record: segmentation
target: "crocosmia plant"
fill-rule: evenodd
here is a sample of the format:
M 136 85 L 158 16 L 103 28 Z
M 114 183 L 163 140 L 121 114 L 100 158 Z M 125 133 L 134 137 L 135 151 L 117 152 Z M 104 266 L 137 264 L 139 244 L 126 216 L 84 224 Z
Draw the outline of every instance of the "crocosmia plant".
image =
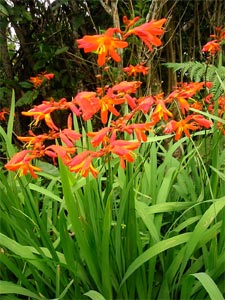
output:
M 1 266 L 0 294 L 5 299 L 25 299 L 112 300 L 181 299 L 190 300 L 203 299 L 222 300 L 225 293 L 224 281 L 225 217 L 225 152 L 224 148 L 225 128 L 225 69 L 222 65 L 225 31 L 219 26 L 209 42 L 199 50 L 203 62 L 172 63 L 177 70 L 182 67 L 185 72 L 169 91 L 151 89 L 151 78 L 155 55 L 163 49 L 165 34 L 171 23 L 165 18 L 143 22 L 139 16 L 130 19 L 124 15 L 122 28 L 110 28 L 79 38 L 75 42 L 79 58 L 89 73 L 89 57 L 95 68 L 95 81 L 91 88 L 85 88 L 85 80 L 71 99 L 44 97 L 41 93 L 47 83 L 49 87 L 59 75 L 45 71 L 30 77 L 28 85 L 36 95 L 43 96 L 40 101 L 21 112 L 24 120 L 28 120 L 27 134 L 16 136 L 13 131 L 15 95 L 12 99 L 11 112 L 2 106 L 0 113 L 0 136 L 4 142 L 0 144 L 5 159 L 0 176 L 0 205 L 2 216 L 0 235 L 0 256 Z M 55 18 L 55 6 L 61 8 L 67 1 L 59 1 L 59 6 L 54 4 L 51 12 Z M 88 1 L 68 1 L 82 7 L 87 5 Z M 135 1 L 141 4 L 158 1 Z M 114 4 L 121 1 L 99 1 Z
M 211 82 L 197 82 L 181 83 L 168 95 L 160 94 L 137 97 L 138 89 L 142 86 L 142 81 L 119 81 L 99 88 L 94 91 L 81 91 L 70 101 L 64 98 L 57 101 L 52 98 L 37 105 L 22 114 L 33 118 L 31 125 L 35 127 L 43 120 L 49 129 L 48 133 L 36 135 L 30 130 L 30 136 L 17 138 L 23 142 L 26 149 L 15 155 L 4 167 L 9 170 L 19 171 L 20 176 L 29 173 L 35 178 L 37 177 L 35 171 L 40 171 L 40 168 L 34 166 L 33 161 L 46 156 L 52 158 L 55 164 L 59 156 L 68 169 L 85 177 L 90 173 L 95 177 L 100 173 L 95 166 L 95 161 L 100 158 L 104 161 L 118 157 L 122 168 L 126 168 L 126 164 L 134 161 L 136 156 L 135 151 L 142 143 L 147 141 L 149 132 L 154 133 L 170 134 L 175 133 L 175 140 L 179 140 L 184 135 L 190 137 L 192 132 L 211 128 L 213 124 L 211 120 L 198 113 L 193 112 L 191 108 L 203 109 L 204 106 L 213 111 L 213 103 L 205 100 L 198 101 L 194 96 L 204 90 L 209 90 Z M 117 49 L 129 48 L 129 38 L 133 35 L 141 39 L 151 52 L 154 47 L 159 47 L 163 44 L 161 39 L 165 30 L 166 19 L 155 20 L 136 26 L 139 16 L 129 21 L 126 15 L 123 19 L 125 29 L 109 28 L 103 34 L 95 35 L 86 35 L 81 39 L 77 39 L 78 48 L 83 49 L 85 53 L 92 52 L 97 54 L 97 64 L 105 70 L 111 59 L 118 63 L 122 60 Z M 81 118 L 85 121 L 92 120 L 96 117 L 100 119 L 102 126 L 95 132 L 86 132 L 92 146 L 91 150 L 86 149 L 81 153 L 77 153 L 76 142 L 81 138 L 81 134 L 72 125 L 73 116 Z M 135 78 L 137 74 L 147 75 L 149 69 L 142 61 L 136 65 L 130 65 L 122 69 L 124 73 Z M 70 111 L 67 128 L 62 130 L 53 122 L 52 112 L 61 111 Z M 43 73 L 29 79 L 36 89 L 45 80 L 50 80 L 54 78 L 54 74 Z M 213 54 L 218 50 L 219 43 L 225 35 L 218 29 L 219 38 L 214 41 L 218 46 L 216 47 L 209 43 L 203 47 L 202 51 L 208 51 Z M 173 111 L 174 106 L 179 110 L 179 116 L 175 118 Z M 220 108 L 224 106 L 224 100 L 219 101 Z M 52 141 L 51 146 L 46 146 L 46 141 Z

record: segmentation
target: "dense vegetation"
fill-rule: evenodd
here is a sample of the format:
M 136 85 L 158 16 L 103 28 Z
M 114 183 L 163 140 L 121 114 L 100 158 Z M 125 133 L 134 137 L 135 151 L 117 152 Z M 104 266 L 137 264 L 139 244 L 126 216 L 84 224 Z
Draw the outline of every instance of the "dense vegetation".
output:
M 164 1 L 121 1 L 74 1 L 0 0 L 1 27 L 0 118 L 0 251 L 0 299 L 138 299 L 168 299 L 201 299 L 224 300 L 225 256 L 225 70 L 224 64 L 225 24 L 223 11 L 225 7 L 224 1 Z

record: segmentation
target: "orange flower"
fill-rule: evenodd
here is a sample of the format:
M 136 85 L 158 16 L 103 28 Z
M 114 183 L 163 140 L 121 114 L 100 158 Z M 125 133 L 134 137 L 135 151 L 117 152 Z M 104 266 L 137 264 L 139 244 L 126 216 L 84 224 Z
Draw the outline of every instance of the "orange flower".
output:
M 183 133 L 188 137 L 190 137 L 190 133 L 189 130 L 197 130 L 201 128 L 201 126 L 206 128 L 210 128 L 212 124 L 209 120 L 205 119 L 203 116 L 199 115 L 190 115 L 185 118 L 186 119 L 182 119 L 179 121 L 171 120 L 166 126 L 164 130 L 164 133 L 169 133 L 176 132 L 175 139 L 175 140 L 179 140 L 181 137 Z
M 193 113 L 192 118 L 195 121 L 201 126 L 208 129 L 212 126 L 212 122 L 209 120 L 205 119 L 202 115 L 194 114 Z
M 136 111 L 141 111 L 145 114 L 147 114 L 149 110 L 152 106 L 154 104 L 154 100 L 155 101 L 153 96 L 143 96 L 145 97 L 140 97 L 137 101 L 138 104 L 136 108 Z
M 78 133 L 71 129 L 67 128 L 66 128 L 62 130 L 61 130 L 59 134 L 59 138 L 60 137 L 62 142 L 64 142 L 67 147 L 74 147 L 74 145 L 75 141 L 79 140 L 82 135 Z
M 215 27 L 216 34 L 212 34 L 211 33 L 210 38 L 214 38 L 215 39 L 205 44 L 202 49 L 202 52 L 208 52 L 213 56 L 218 52 L 220 51 L 221 47 L 221 43 L 225 38 L 225 29 L 222 29 L 221 25 L 220 27 Z
M 54 78 L 55 75 L 52 73 L 46 74 L 46 72 L 42 72 L 44 73 L 39 74 L 35 77 L 30 77 L 30 82 L 32 82 L 35 88 L 36 88 L 40 87 L 42 83 L 45 80 L 43 79 L 52 80 L 50 79 Z
M 137 64 L 136 66 L 130 65 L 128 66 L 130 67 L 127 67 L 123 68 L 124 72 L 127 72 L 128 74 L 128 76 L 133 76 L 131 75 L 136 76 L 137 74 L 138 73 L 143 73 L 141 74 L 146 75 L 148 73 L 149 67 L 144 67 L 143 64 Z
M 143 141 L 145 142 L 147 141 L 147 137 L 145 133 L 147 131 L 153 130 L 152 129 L 153 123 L 143 123 L 139 124 L 132 124 L 124 126 L 123 131 L 128 133 L 130 134 L 135 133 L 136 136 L 139 142 Z
M 62 159 L 63 163 L 67 165 L 70 161 L 71 159 L 70 154 L 74 154 L 76 150 L 76 148 L 74 147 L 66 147 L 58 145 L 52 145 L 47 147 L 46 146 L 45 151 L 44 149 L 46 155 L 54 159 L 55 161 L 55 158 L 60 157 Z
M 140 142 L 134 142 L 123 140 L 113 140 L 115 141 L 111 141 L 107 148 L 106 147 L 105 151 L 110 152 L 119 156 L 120 160 L 120 165 L 124 170 L 125 166 L 125 161 L 132 162 L 134 161 L 134 154 L 133 150 L 137 149 L 140 145 Z
M 3 108 L 0 112 L 0 121 L 5 121 L 6 119 L 5 118 L 5 114 L 9 114 L 10 110 L 7 108 Z
M 40 171 L 42 170 L 38 167 L 31 165 L 31 160 L 36 157 L 33 155 L 31 150 L 23 150 L 23 151 L 16 153 L 12 158 L 5 166 L 6 169 L 11 171 L 15 171 L 19 170 L 19 176 L 26 175 L 29 171 L 31 175 L 31 176 L 36 179 L 37 177 L 37 175 L 33 172 L 36 171 Z
M 92 161 L 94 158 L 99 156 L 97 152 L 89 151 L 91 150 L 86 150 L 81 153 L 76 155 L 71 161 L 68 165 L 69 165 L 70 169 L 71 172 L 75 172 L 76 173 L 80 172 L 81 176 L 86 177 L 87 177 L 90 171 L 92 175 L 96 178 L 99 172 L 94 166 L 93 167 Z
M 36 135 L 30 130 L 29 129 L 29 134 L 32 136 L 27 136 L 23 137 L 21 136 L 17 136 L 17 139 L 22 142 L 24 142 L 26 143 L 26 147 L 28 147 L 32 146 L 33 149 L 41 149 L 44 141 L 47 140 L 52 140 L 56 138 L 55 134 L 51 133 L 46 134 L 46 133 L 40 135 Z
M 164 29 L 162 27 L 166 21 L 166 19 L 164 18 L 157 21 L 153 20 L 147 23 L 145 23 L 141 25 L 129 30 L 124 36 L 124 38 L 126 38 L 131 35 L 133 34 L 137 36 L 143 40 L 143 41 L 149 49 L 151 52 L 152 50 L 152 45 L 157 46 L 161 46 L 162 43 L 158 36 L 160 36 L 164 33 Z
M 139 16 L 135 17 L 134 19 L 130 20 L 125 16 L 123 16 L 123 23 L 126 27 L 126 29 L 127 29 L 134 25 L 140 18 Z
M 110 132 L 111 128 L 109 127 L 105 127 L 101 129 L 97 132 L 89 132 L 88 131 L 87 136 L 92 137 L 91 142 L 92 146 L 95 147 L 99 146 L 100 142 L 101 143 L 105 146 L 109 140 L 108 136 L 106 135 Z
M 34 108 L 26 112 L 22 112 L 23 115 L 28 116 L 32 116 L 34 119 L 35 120 L 34 125 L 36 126 L 40 121 L 44 119 L 47 126 L 52 129 L 54 130 L 58 130 L 58 128 L 54 123 L 51 117 L 50 113 L 56 110 L 57 108 L 58 107 L 54 107 L 54 102 L 50 101 L 51 102 L 43 101 L 42 104 L 38 105 L 39 106 L 34 106 Z
M 213 40 L 209 42 L 204 45 L 202 49 L 202 52 L 208 52 L 213 56 L 218 52 L 220 51 L 220 44 L 217 40 Z
M 113 115 L 118 116 L 121 114 L 116 110 L 115 105 L 121 104 L 125 102 L 125 98 L 118 97 L 118 96 L 114 94 L 112 89 L 110 88 L 107 92 L 105 96 L 104 96 L 100 99 L 101 111 L 101 120 L 103 124 L 106 124 L 108 120 L 108 112 L 111 112 Z
M 181 83 L 173 92 L 169 94 L 165 100 L 168 104 L 169 103 L 173 100 L 177 100 L 181 109 L 181 112 L 184 114 L 189 111 L 190 107 L 190 102 L 189 104 L 188 99 L 192 100 L 192 101 L 194 100 L 190 98 L 192 97 L 204 87 L 205 83 L 205 82 L 192 82 L 188 83 Z M 207 86 L 211 83 L 207 82 L 206 82 L 206 86 Z
M 119 93 L 123 92 L 129 94 L 135 93 L 140 86 L 141 86 L 142 82 L 140 81 L 129 81 L 131 82 L 125 81 L 121 81 L 121 82 L 113 86 L 112 89 L 113 91 L 117 91 Z
M 30 82 L 33 83 L 34 87 L 37 88 L 40 86 L 41 86 L 41 85 L 43 81 L 43 79 L 42 79 L 38 76 L 34 77 L 30 77 Z
M 128 43 L 112 36 L 116 33 L 121 33 L 121 31 L 117 28 L 108 28 L 105 33 L 101 35 L 94 35 L 92 36 L 86 35 L 81 39 L 76 40 L 78 44 L 78 48 L 83 48 L 85 53 L 91 52 L 95 51 L 98 55 L 98 60 L 97 62 L 99 66 L 103 66 L 105 64 L 106 58 L 111 57 L 112 57 L 114 61 L 119 62 L 120 62 L 121 58 L 115 50 L 115 49 L 120 48 L 124 48 L 128 46 Z
M 166 122 L 168 119 L 168 118 L 173 116 L 172 112 L 171 112 L 167 109 L 164 101 L 162 100 L 157 100 L 157 105 L 153 112 L 151 116 L 155 124 L 159 122 L 160 120 L 164 119 Z
M 81 111 L 82 111 L 82 116 L 85 121 L 91 119 L 93 115 L 99 111 L 100 109 L 100 105 L 99 98 L 97 97 L 95 92 L 88 92 L 84 91 L 77 94 L 73 102 L 79 106 Z

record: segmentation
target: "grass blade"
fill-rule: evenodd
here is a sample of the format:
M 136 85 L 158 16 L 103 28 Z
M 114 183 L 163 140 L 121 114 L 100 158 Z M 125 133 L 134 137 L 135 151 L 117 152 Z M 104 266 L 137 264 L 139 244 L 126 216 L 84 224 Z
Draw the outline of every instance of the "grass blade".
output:
M 198 273 L 190 274 L 199 280 L 209 295 L 211 299 L 212 300 L 224 300 L 224 298 L 222 294 L 213 280 L 208 274 L 201 272 L 202 273 Z
M 18 285 L 11 282 L 5 281 L 0 281 L 0 295 L 7 294 L 17 294 L 25 296 L 31 297 L 32 299 L 43 300 L 43 298 L 41 298 L 36 294 Z
M 144 252 L 134 260 L 128 268 L 122 280 L 121 285 L 122 286 L 129 277 L 141 266 L 146 262 L 152 258 L 166 250 L 167 250 L 176 246 L 187 242 L 190 237 L 191 233 L 185 233 L 159 242 L 154 245 L 150 248 Z
M 83 295 L 87 296 L 93 300 L 106 300 L 101 294 L 96 291 L 92 290 L 89 291 Z

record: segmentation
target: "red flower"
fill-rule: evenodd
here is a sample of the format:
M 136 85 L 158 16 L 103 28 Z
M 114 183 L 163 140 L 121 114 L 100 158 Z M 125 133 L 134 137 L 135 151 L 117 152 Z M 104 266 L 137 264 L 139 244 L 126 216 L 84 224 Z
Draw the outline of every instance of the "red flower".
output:
M 23 151 L 16 153 L 11 159 L 5 166 L 6 169 L 11 171 L 15 171 L 19 170 L 19 176 L 26 175 L 29 171 L 31 175 L 31 176 L 36 179 L 37 177 L 37 175 L 33 172 L 37 171 L 41 171 L 42 170 L 38 167 L 31 165 L 31 160 L 36 157 L 33 155 L 31 150 L 23 150 Z
M 118 95 L 113 93 L 113 88 L 109 88 L 106 94 L 100 98 L 100 106 L 101 106 L 100 110 L 101 116 L 101 120 L 103 124 L 106 124 L 108 120 L 108 112 L 110 112 L 114 115 L 117 116 L 121 115 L 120 114 L 115 107 L 115 105 L 118 105 L 124 103 L 126 100 L 127 99 L 123 97 L 123 94 L 118 94 Z
M 53 145 L 46 147 L 44 151 L 46 155 L 54 159 L 55 161 L 55 158 L 60 157 L 62 159 L 63 163 L 67 165 L 70 161 L 71 159 L 70 154 L 74 154 L 76 150 L 76 148 L 74 147 L 66 147 L 58 145 Z
M 130 20 L 125 16 L 123 16 L 123 23 L 126 27 L 126 29 L 127 29 L 134 25 L 140 18 L 139 16 L 135 17 L 134 19 Z
M 67 128 L 66 128 L 62 130 L 61 130 L 59 134 L 60 139 L 61 137 L 62 142 L 64 142 L 67 147 L 74 147 L 74 145 L 75 141 L 79 140 L 82 135 L 78 133 L 71 129 Z
M 93 167 L 92 161 L 94 158 L 99 156 L 97 152 L 89 151 L 91 150 L 86 150 L 81 153 L 76 155 L 71 161 L 69 164 L 70 170 L 71 172 L 75 172 L 76 173 L 80 172 L 81 176 L 85 177 L 86 178 L 90 171 L 92 175 L 96 178 L 99 172 L 94 166 Z
M 126 38 L 131 35 L 133 34 L 137 36 L 143 40 L 143 41 L 149 49 L 151 52 L 152 50 L 152 45 L 157 46 L 161 46 L 162 43 L 158 36 L 160 36 L 164 33 L 164 29 L 162 27 L 166 21 L 166 19 L 164 18 L 157 21 L 153 20 L 147 23 L 145 23 L 141 25 L 129 30 L 124 36 L 124 38 Z
M 218 52 L 220 51 L 220 43 L 216 40 L 212 40 L 214 41 L 211 41 L 205 44 L 202 49 L 202 52 L 208 52 L 212 55 L 214 55 Z
M 81 112 L 82 110 L 82 116 L 85 121 L 91 119 L 93 115 L 99 111 L 101 106 L 100 107 L 100 102 L 95 92 L 88 92 L 84 91 L 77 94 L 78 95 L 74 98 L 74 102 L 79 105 Z
M 168 118 L 173 116 L 172 112 L 169 111 L 166 107 L 164 100 L 157 100 L 157 104 L 156 107 L 153 112 L 151 116 L 152 119 L 155 124 L 159 122 L 159 121 L 163 119 L 163 120 L 168 121 Z
M 109 137 L 106 135 L 110 132 L 111 128 L 109 127 L 105 127 L 101 129 L 97 132 L 89 132 L 88 131 L 87 136 L 92 137 L 91 142 L 92 146 L 95 147 L 99 146 L 100 142 L 101 143 L 105 146 L 109 141 Z
M 132 162 L 134 161 L 134 154 L 133 150 L 137 149 L 140 145 L 140 142 L 134 142 L 123 140 L 113 140 L 115 141 L 111 141 L 107 148 L 106 147 L 105 151 L 110 152 L 119 156 L 120 160 L 120 165 L 124 170 L 125 166 L 125 161 Z
M 76 40 L 78 44 L 78 48 L 83 48 L 85 53 L 91 52 L 95 51 L 98 55 L 98 60 L 97 62 L 99 66 L 103 66 L 105 63 L 107 57 L 112 57 L 114 61 L 119 62 L 120 62 L 121 58 L 115 50 L 116 49 L 120 48 L 124 48 L 128 46 L 128 43 L 112 36 L 116 33 L 121 33 L 121 31 L 117 28 L 109 28 L 104 34 L 100 35 L 94 35 L 92 36 L 86 35 L 81 39 Z
M 30 77 L 30 82 L 32 82 L 35 88 L 38 88 L 40 85 L 41 87 L 41 85 L 44 80 L 44 79 L 51 80 L 53 78 L 54 78 L 55 75 L 52 73 L 46 74 L 46 72 L 42 72 L 44 73 L 39 74 L 35 77 Z
M 149 67 L 144 67 L 143 64 L 137 64 L 136 66 L 130 65 L 128 66 L 130 67 L 127 67 L 123 68 L 124 72 L 127 72 L 128 74 L 128 76 L 136 76 L 138 72 L 139 73 L 143 73 L 141 74 L 146 75 L 148 73 Z
M 137 104 L 136 110 L 139 111 L 137 110 L 141 111 L 140 110 L 145 114 L 147 114 L 150 109 L 154 103 L 154 101 L 155 101 L 153 96 L 144 96 L 146 97 L 142 97 L 137 100 L 138 106 Z
M 50 74 L 43 74 L 43 78 L 44 77 L 48 80 L 49 80 L 53 79 L 55 75 L 52 73 L 48 73 Z
M 193 116 L 192 114 L 192 119 L 195 121 L 201 126 L 208 129 L 212 126 L 212 122 L 209 120 L 205 119 L 202 115 L 194 114 Z
M 50 113 L 56 110 L 57 109 L 56 105 L 54 108 L 54 101 L 46 102 L 48 101 L 43 101 L 41 105 L 36 106 L 32 109 L 27 112 L 22 112 L 23 115 L 28 116 L 33 116 L 35 121 L 34 123 L 35 127 L 39 122 L 40 121 L 44 119 L 47 126 L 52 129 L 54 130 L 58 130 L 58 128 L 54 123 L 51 117 Z
M 43 81 L 43 79 L 42 79 L 38 76 L 34 77 L 30 77 L 30 82 L 33 83 L 34 87 L 37 88 L 40 86 L 41 86 L 41 85 Z
M 133 93 L 135 93 L 140 86 L 141 86 L 142 82 L 138 81 L 129 81 L 131 82 L 125 81 L 121 81 L 121 82 L 113 86 L 112 89 L 114 91 L 116 91 L 120 93 L 122 92 L 130 94 Z
M 3 108 L 0 112 L 0 121 L 5 121 L 6 119 L 5 118 L 5 114 L 9 114 L 10 112 L 11 111 L 7 108 Z
M 181 137 L 183 133 L 188 137 L 190 137 L 190 133 L 189 130 L 196 130 L 200 129 L 200 125 L 201 126 L 208 128 L 211 126 L 211 122 L 210 122 L 203 117 L 198 115 L 190 115 L 185 118 L 186 119 L 182 119 L 179 121 L 171 120 L 166 126 L 164 130 L 164 133 L 169 133 L 176 132 L 175 139 L 175 140 L 179 140 Z

